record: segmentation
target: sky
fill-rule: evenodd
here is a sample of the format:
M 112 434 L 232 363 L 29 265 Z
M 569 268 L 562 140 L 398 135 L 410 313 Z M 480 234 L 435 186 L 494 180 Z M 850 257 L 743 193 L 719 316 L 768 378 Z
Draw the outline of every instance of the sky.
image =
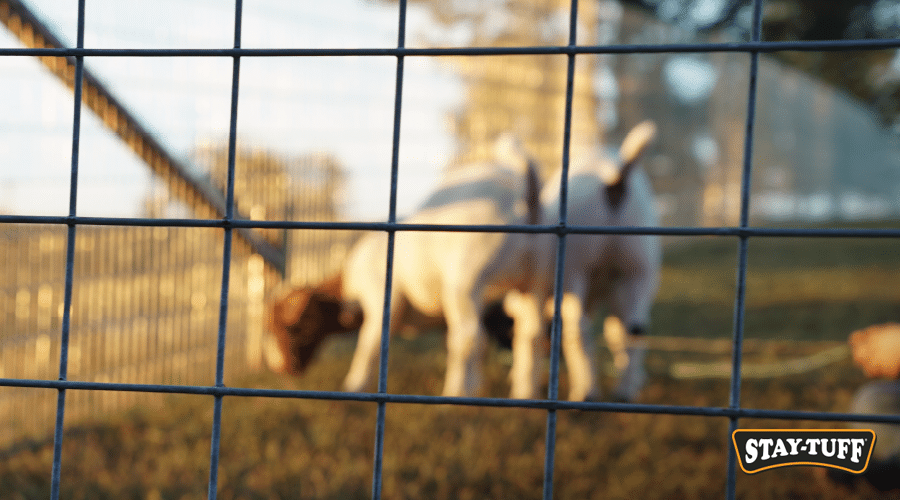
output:
M 367 220 L 383 219 L 387 214 L 396 64 L 394 57 L 297 58 L 245 58 L 241 61 L 238 137 L 239 147 L 262 148 L 290 156 L 324 151 L 334 153 L 349 173 L 347 216 Z M 0 95 L 13 97 L 0 100 L 0 211 L 29 215 L 56 215 L 67 214 L 72 143 L 72 94 L 31 57 L 0 57 Z M 189 162 L 191 150 L 198 144 L 225 143 L 228 133 L 232 64 L 230 58 L 192 58 L 88 57 L 84 63 L 132 110 L 152 133 L 179 158 Z M 397 42 L 397 6 L 356 1 L 298 2 L 287 0 L 246 0 L 243 4 L 242 47 L 395 47 Z M 111 0 L 88 0 L 85 17 L 85 46 L 91 48 L 229 48 L 233 46 L 233 3 L 217 0 L 126 2 Z M 400 154 L 399 213 L 406 213 L 421 202 L 455 152 L 445 116 L 462 102 L 462 85 L 438 59 L 406 58 Z M 148 169 L 88 112 L 83 113 L 77 214 L 96 216 L 137 216 L 152 180 Z M 67 44 L 76 37 L 77 2 L 27 1 Z M 413 42 L 429 25 L 427 13 L 412 6 L 408 14 L 408 38 Z M 5 30 L 0 30 L 0 47 L 22 46 Z
M 384 220 L 388 213 L 396 60 L 391 57 L 243 57 L 241 63 L 237 146 L 267 150 L 288 157 L 324 152 L 333 154 L 348 174 L 343 213 L 349 220 Z M 0 57 L 0 213 L 31 215 L 64 215 L 68 213 L 72 138 L 73 94 L 32 57 Z M 191 164 L 191 152 L 198 146 L 228 142 L 232 64 L 231 58 L 145 57 L 87 57 L 84 63 L 181 162 Z M 464 104 L 464 84 L 445 58 L 407 57 L 405 61 L 397 209 L 402 218 L 422 202 L 456 154 L 449 117 Z M 331 0 L 324 2 L 284 0 L 243 0 L 242 48 L 302 47 L 395 47 L 397 42 L 397 5 L 373 0 Z M 91 48 L 232 48 L 234 3 L 228 0 L 86 0 L 85 46 Z M 140 217 L 143 204 L 155 182 L 148 168 L 87 110 L 82 113 L 77 214 L 87 216 Z M 709 55 L 673 54 L 658 57 L 669 97 L 688 106 L 700 105 L 735 76 L 712 65 Z M 454 46 L 466 45 L 473 32 L 465 26 L 441 27 L 430 19 L 427 10 L 413 2 L 407 13 L 407 46 L 424 46 L 436 40 Z M 66 43 L 75 45 L 77 15 L 76 0 L 25 0 Z M 609 102 L 597 119 L 611 129 L 616 125 L 621 76 L 599 63 L 591 86 L 598 97 Z M 700 163 L 718 163 L 727 137 L 704 122 L 683 125 L 696 131 L 690 149 Z M 601 2 L 598 44 L 617 41 L 622 10 L 615 1 Z M 772 142 L 778 120 L 759 112 L 756 144 Z M 566 31 L 567 13 L 561 11 L 536 28 L 559 35 Z M 774 203 L 773 199 L 753 206 L 779 208 L 778 217 L 804 216 L 793 201 Z M 698 2 L 695 18 L 711 17 L 723 4 L 718 0 Z M 4 29 L 0 29 L 0 47 L 22 46 Z M 761 92 L 761 104 L 784 97 L 778 88 Z M 787 124 L 795 128 L 808 117 L 808 106 Z M 776 111 L 803 105 L 802 99 L 771 106 Z M 490 24 L 500 31 L 510 19 L 495 15 Z M 848 158 L 839 163 L 853 171 L 859 170 Z M 886 150 L 889 157 L 896 148 L 894 137 Z M 854 131 L 868 137 L 869 126 Z M 896 205 L 897 193 L 890 192 L 892 207 Z M 809 85 L 800 95 L 821 86 Z

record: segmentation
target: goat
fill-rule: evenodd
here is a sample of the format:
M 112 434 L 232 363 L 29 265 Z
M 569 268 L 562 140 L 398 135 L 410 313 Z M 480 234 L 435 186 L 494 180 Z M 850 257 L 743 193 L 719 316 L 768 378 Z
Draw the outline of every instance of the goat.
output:
M 604 335 L 622 370 L 614 395 L 614 399 L 630 401 L 637 396 L 646 378 L 644 367 L 645 340 L 642 336 L 648 327 L 650 309 L 658 287 L 661 258 L 659 237 L 651 235 L 595 235 L 571 234 L 566 237 L 566 250 L 560 315 L 562 322 L 562 348 L 569 374 L 569 399 L 578 401 L 599 399 L 592 338 L 586 325 L 601 300 L 607 302 L 611 314 L 605 323 Z M 641 157 L 655 136 L 656 126 L 648 120 L 638 125 L 628 133 L 620 148 L 618 159 L 592 152 L 578 154 L 569 171 L 567 223 L 574 226 L 658 226 L 658 216 L 649 180 L 639 165 Z M 544 222 L 558 221 L 561 173 L 556 173 L 542 190 L 541 201 Z M 555 263 L 557 236 L 542 235 L 537 242 L 540 262 Z M 540 291 L 537 301 L 541 302 L 552 293 L 554 265 L 547 265 L 536 279 L 535 289 Z M 531 321 L 541 321 L 531 312 L 521 311 L 513 315 L 514 321 L 520 321 L 523 315 L 531 314 Z M 520 354 L 533 360 L 537 353 Z M 552 302 L 547 304 L 552 314 Z
M 342 296 L 342 274 L 338 273 L 316 286 L 290 288 L 280 291 L 267 307 L 267 329 L 273 335 L 266 338 L 264 354 L 267 364 L 273 371 L 294 376 L 302 375 L 308 367 L 324 340 L 333 335 L 357 331 L 362 324 L 363 316 L 361 310 L 353 305 L 347 306 Z M 503 349 L 511 349 L 513 319 L 506 314 L 501 300 L 487 305 L 481 319 L 487 335 Z M 406 336 L 404 332 L 408 330 L 416 332 L 432 328 L 445 328 L 446 324 L 439 318 L 428 317 L 409 309 L 401 320 L 402 336 Z
M 342 275 L 337 274 L 315 287 L 293 288 L 284 292 L 268 306 L 267 328 L 272 334 L 274 345 L 266 345 L 266 360 L 273 371 L 296 376 L 304 372 L 312 360 L 322 342 L 329 336 L 356 330 L 363 324 L 361 311 L 344 308 L 342 296 Z
M 535 264 L 531 250 L 534 236 L 525 233 L 400 231 L 396 234 L 390 309 L 391 332 L 396 332 L 402 320 L 411 313 L 418 312 L 420 318 L 443 319 L 447 326 L 447 364 L 443 396 L 474 396 L 481 385 L 481 361 L 485 340 L 484 323 L 509 326 L 501 309 L 492 305 L 502 300 L 509 290 L 528 291 Z M 285 297 L 295 305 L 292 309 L 277 301 L 270 309 L 270 325 L 283 361 L 280 370 L 298 374 L 311 359 L 315 349 L 327 335 L 359 328 L 358 342 L 343 387 L 345 391 L 360 392 L 370 387 L 379 356 L 385 289 L 385 264 L 387 256 L 387 233 L 375 232 L 365 235 L 353 246 L 341 274 L 315 289 L 307 289 Z M 494 225 L 537 223 L 540 218 L 538 173 L 535 164 L 527 157 L 518 141 L 507 135 L 496 141 L 494 162 L 464 166 L 447 172 L 438 188 L 408 221 L 412 224 L 436 224 L 459 223 Z M 514 353 L 513 370 L 513 393 L 518 395 L 516 373 L 530 373 L 531 367 L 517 367 Z M 526 319 L 512 324 L 514 330 L 537 327 Z M 513 351 L 518 350 L 515 332 L 512 336 Z

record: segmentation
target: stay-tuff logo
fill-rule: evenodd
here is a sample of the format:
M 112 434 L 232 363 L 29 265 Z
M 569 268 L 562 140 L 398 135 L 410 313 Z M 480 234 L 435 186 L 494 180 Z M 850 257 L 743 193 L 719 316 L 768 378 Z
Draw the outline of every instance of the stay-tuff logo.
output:
M 840 469 L 854 473 L 861 473 L 866 470 L 876 439 L 875 431 L 869 430 L 837 429 L 833 430 L 813 429 L 809 430 L 791 429 L 778 430 L 740 429 L 734 431 L 732 435 L 734 445 L 741 468 L 745 473 L 751 474 L 778 467 L 801 465 L 828 467 Z

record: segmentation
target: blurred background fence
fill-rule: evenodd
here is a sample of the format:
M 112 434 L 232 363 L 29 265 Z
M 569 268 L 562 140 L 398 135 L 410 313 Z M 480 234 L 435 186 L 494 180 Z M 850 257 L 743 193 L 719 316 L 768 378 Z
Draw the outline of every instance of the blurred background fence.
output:
M 72 380 L 136 383 L 210 385 L 215 369 L 223 245 L 219 230 L 203 228 L 159 227 L 85 226 L 79 232 L 76 246 L 68 373 Z M 0 231 L 0 378 L 51 379 L 58 375 L 54 360 L 59 359 L 59 331 L 62 320 L 66 235 L 64 227 L 7 223 Z M 226 361 L 236 375 L 261 368 L 263 360 L 264 328 L 264 301 L 281 280 L 260 255 L 239 247 L 232 255 L 228 321 L 229 341 Z M 293 284 L 315 283 L 337 271 L 355 233 L 315 230 L 291 233 L 289 239 L 282 230 L 259 234 L 279 248 L 288 244 L 296 250 L 286 265 Z M 246 158 L 261 168 L 245 170 L 252 175 L 236 182 L 252 217 L 260 207 L 251 203 L 264 195 L 269 201 L 281 190 L 280 216 L 305 213 L 333 220 L 328 205 L 331 198 L 322 194 L 336 179 L 327 179 L 314 196 L 304 196 L 302 205 L 286 195 L 285 188 L 298 186 L 287 182 L 283 163 L 268 157 L 249 154 Z M 16 439 L 46 434 L 52 427 L 55 398 L 51 392 L 13 391 L 0 392 L 1 445 Z M 98 392 L 69 403 L 69 418 L 75 421 L 102 408 L 105 413 L 138 402 L 139 393 Z M 295 166 L 301 174 L 314 175 L 335 167 L 324 158 L 311 158 Z M 149 217 L 177 210 L 177 203 L 162 195 L 152 199 L 147 208 Z M 201 151 L 202 157 L 215 161 L 218 157 L 214 151 Z
M 79 230 L 76 249 L 69 357 L 70 379 L 88 381 L 199 385 L 211 384 L 215 365 L 223 244 L 220 232 L 214 229 L 171 227 L 84 226 Z M 0 378 L 55 379 L 62 318 L 66 236 L 64 227 L 7 223 L 0 231 Z M 264 329 L 263 302 L 281 280 L 261 256 L 239 246 L 232 255 L 228 326 L 230 340 L 225 360 L 236 375 L 262 367 Z M 252 217 L 260 208 L 252 203 L 264 195 L 271 205 L 275 197 L 282 214 L 309 214 L 330 219 L 329 198 L 322 193 L 335 179 L 326 179 L 316 196 L 304 196 L 302 204 L 286 194 L 285 188 L 301 189 L 287 181 L 283 163 L 268 157 L 250 154 L 243 158 L 260 167 L 244 170 L 251 175 L 237 183 Z M 338 269 L 353 232 L 304 231 L 291 233 L 289 244 L 298 251 L 287 267 L 295 284 L 314 283 Z M 29 436 L 44 436 L 52 427 L 55 399 L 50 391 L 12 390 L 0 392 L 0 445 Z M 139 393 L 97 392 L 70 402 L 68 419 L 75 421 L 101 410 L 108 413 L 139 401 Z M 312 176 L 335 167 L 324 158 L 310 158 L 293 166 L 298 174 Z M 148 217 L 179 210 L 179 203 L 164 195 L 148 200 Z M 258 235 L 281 250 L 286 244 L 284 231 L 272 231 Z M 200 161 L 222 159 L 213 151 L 199 151 Z M 181 207 L 191 213 L 193 207 Z
M 76 251 L 69 354 L 71 379 L 104 382 L 116 381 L 138 383 L 209 384 L 214 370 L 222 244 L 215 231 L 184 228 L 86 227 L 79 233 Z M 0 242 L 3 311 L 0 344 L 0 367 L 4 378 L 54 379 L 57 375 L 54 360 L 59 358 L 59 332 L 62 318 L 66 232 L 57 227 L 15 226 L 4 228 Z M 261 319 L 262 268 L 258 260 L 236 252 L 232 273 L 235 279 L 231 292 L 232 313 L 228 320 L 236 338 L 227 355 L 236 367 L 258 365 Z M 40 436 L 52 428 L 55 399 L 49 391 L 4 391 L 0 398 L 0 417 L 5 422 L 0 439 L 5 443 L 28 436 Z M 68 407 L 74 421 L 99 410 L 110 412 L 140 400 L 137 393 L 96 392 Z
M 223 246 L 219 230 L 187 227 L 142 227 L 124 226 L 81 226 L 75 249 L 68 374 L 71 380 L 155 384 L 211 385 L 215 370 Z M 66 239 L 64 226 L 5 223 L 0 230 L 0 378 L 51 379 L 56 377 L 63 309 Z M 337 270 L 355 234 L 349 231 L 238 230 L 239 243 L 232 253 L 226 361 L 235 376 L 261 368 L 264 360 L 264 302 L 285 275 L 293 285 L 316 283 Z M 192 169 L 207 173 L 198 177 L 140 125 L 140 120 L 88 71 L 85 78 L 85 104 L 163 181 L 144 198 L 141 217 L 215 218 L 224 215 L 227 149 L 200 143 L 191 154 Z M 334 205 L 345 176 L 335 159 L 322 153 L 287 159 L 265 151 L 241 151 L 236 159 L 238 175 L 235 181 L 236 212 L 257 220 L 267 219 L 335 221 L 338 216 Z M 25 438 L 44 438 L 52 429 L 57 398 L 49 391 L 31 391 L 11 388 L 0 393 L 0 447 Z M 28 6 L 15 0 L 0 1 L 0 21 L 26 45 L 33 48 L 61 48 L 65 46 Z M 140 393 L 94 392 L 67 404 L 67 422 L 76 422 L 88 416 L 120 410 L 140 401 Z M 64 85 L 73 86 L 73 60 L 46 56 L 40 60 Z M 295 249 L 286 259 L 285 248 Z

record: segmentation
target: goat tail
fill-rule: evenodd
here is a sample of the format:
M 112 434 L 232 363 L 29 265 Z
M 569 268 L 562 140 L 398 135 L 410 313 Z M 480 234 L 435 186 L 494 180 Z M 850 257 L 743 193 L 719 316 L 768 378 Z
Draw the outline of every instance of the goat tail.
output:
M 514 133 L 502 133 L 495 141 L 493 151 L 495 160 L 502 165 L 513 166 L 523 171 L 529 168 L 530 159 L 520 139 Z
M 525 175 L 526 188 L 524 193 L 527 210 L 527 219 L 529 224 L 539 224 L 541 214 L 540 203 L 541 179 L 538 165 L 528 153 L 520 138 L 512 132 L 506 132 L 497 137 L 494 143 L 493 153 L 495 161 L 502 165 L 514 167 L 518 172 Z

